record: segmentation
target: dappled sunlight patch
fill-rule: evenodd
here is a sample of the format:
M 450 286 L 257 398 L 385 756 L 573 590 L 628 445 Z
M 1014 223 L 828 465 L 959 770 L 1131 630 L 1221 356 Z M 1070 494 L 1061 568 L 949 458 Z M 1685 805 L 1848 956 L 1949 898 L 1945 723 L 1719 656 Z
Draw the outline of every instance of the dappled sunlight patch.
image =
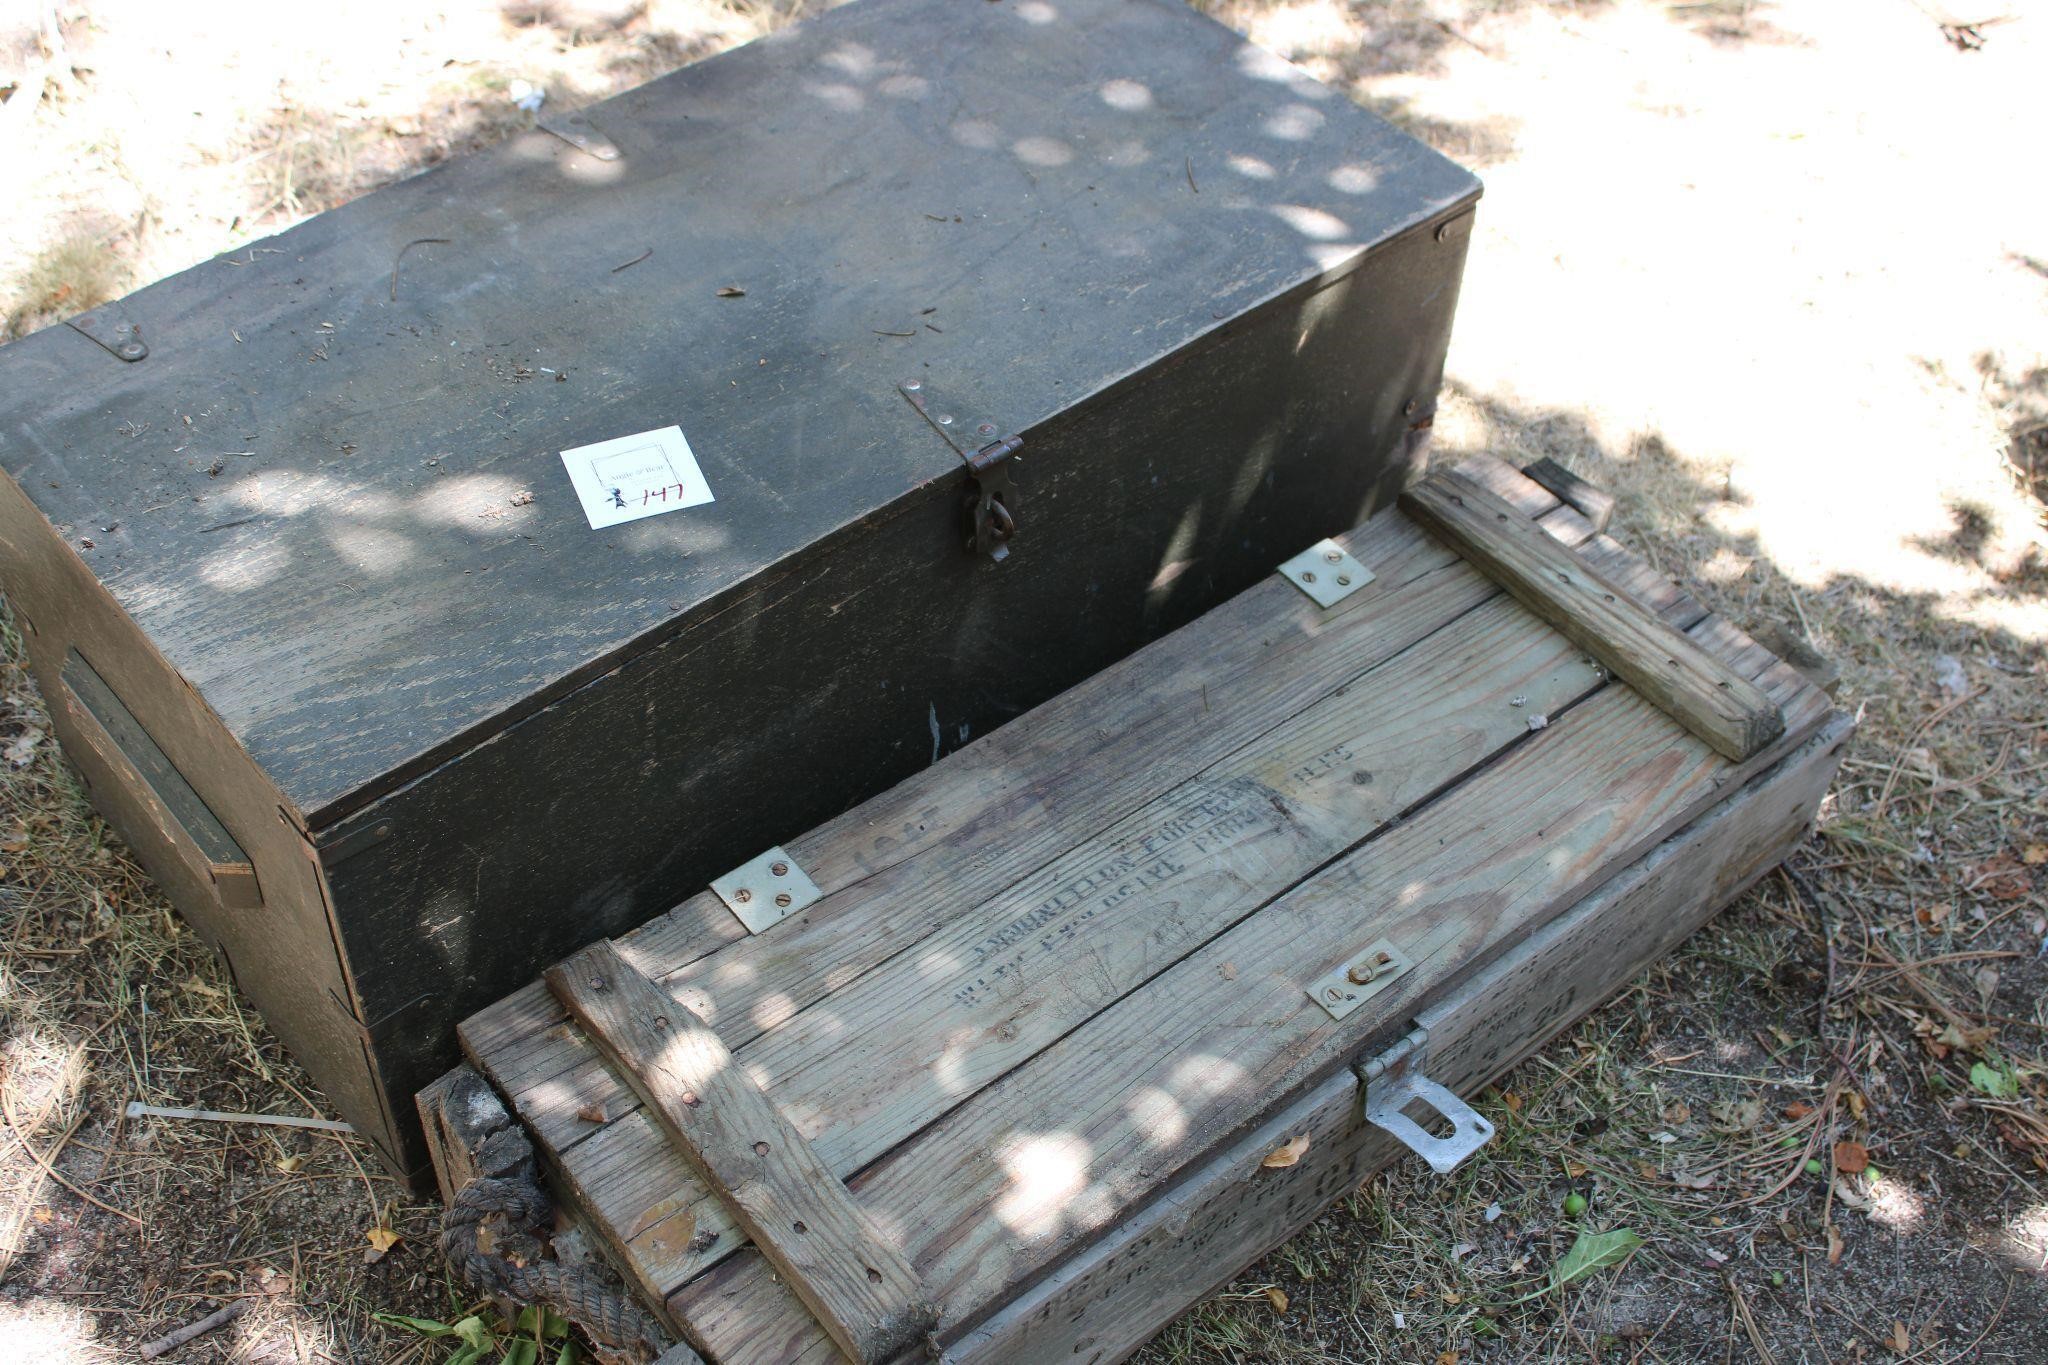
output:
M 1865 1193 L 1870 1205 L 1868 1215 L 1875 1221 L 1902 1235 L 1910 1234 L 1919 1229 L 1926 1212 L 1926 1202 L 1921 1194 L 1895 1176 L 1879 1175 L 1869 1180 Z
M 2036 1203 L 2026 1207 L 2009 1219 L 2001 1230 L 1997 1240 L 1998 1247 L 2008 1261 L 2017 1267 L 2038 1274 L 2048 1274 L 2048 1204 Z
M 1126 1103 L 1126 1111 L 1132 1125 L 1147 1143 L 1158 1148 L 1173 1148 L 1186 1137 L 1188 1130 L 1186 1110 L 1180 1100 L 1170 1091 L 1153 1086 L 1139 1088 Z
M 1225 1094 L 1242 1085 L 1246 1078 L 1244 1068 L 1235 1061 L 1205 1053 L 1198 1053 L 1176 1060 L 1169 1075 L 1167 1085 L 1171 1093 L 1181 1096 L 1186 1103 L 1199 1104 Z
M 197 566 L 198 577 L 208 586 L 223 593 L 251 592 L 287 571 L 292 559 L 289 549 L 280 541 L 271 538 L 249 547 L 228 546 L 201 559 Z
M 797 1002 L 785 992 L 778 991 L 765 994 L 749 1011 L 749 1018 L 756 1027 L 765 1031 L 775 1027 L 793 1017 L 798 1011 Z M 815 1021 L 827 1035 L 843 1032 L 843 1028 L 834 1017 L 822 1015 Z
M 0 1301 L 0 1359 L 39 1365 L 107 1365 L 127 1355 L 103 1340 L 90 1317 L 79 1309 L 37 1297 L 21 1302 Z
M 1077 1136 L 1063 1132 L 1013 1139 L 997 1157 L 1009 1183 L 994 1205 L 995 1215 L 1017 1236 L 1041 1241 L 1056 1235 L 1064 1224 L 1067 1207 L 1086 1188 L 1091 1147 Z
M 1140 111 L 1151 108 L 1154 102 L 1152 91 L 1141 82 L 1128 79 L 1114 79 L 1103 84 L 1097 93 L 1103 102 L 1111 107 L 1127 111 Z

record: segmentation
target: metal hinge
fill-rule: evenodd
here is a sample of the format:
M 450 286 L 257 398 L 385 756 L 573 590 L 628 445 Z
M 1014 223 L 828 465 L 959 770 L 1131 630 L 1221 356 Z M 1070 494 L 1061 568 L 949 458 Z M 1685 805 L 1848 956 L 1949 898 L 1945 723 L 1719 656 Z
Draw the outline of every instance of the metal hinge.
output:
M 969 475 L 970 487 L 965 502 L 968 550 L 999 563 L 1006 559 L 1016 530 L 1017 495 L 1011 477 L 1011 461 L 1023 444 L 1022 436 L 1002 435 L 999 425 L 990 419 L 965 419 L 932 396 L 923 379 L 909 379 L 898 384 L 899 391 L 959 454 Z
M 1420 1156 L 1439 1174 L 1449 1173 L 1491 1139 L 1496 1129 L 1453 1092 L 1422 1072 L 1428 1033 L 1418 1027 L 1379 1055 L 1355 1068 L 1365 1087 L 1364 1117 L 1390 1134 Z M 1452 1126 L 1452 1134 L 1440 1138 L 1406 1115 L 1406 1108 L 1417 1101 L 1427 1105 Z

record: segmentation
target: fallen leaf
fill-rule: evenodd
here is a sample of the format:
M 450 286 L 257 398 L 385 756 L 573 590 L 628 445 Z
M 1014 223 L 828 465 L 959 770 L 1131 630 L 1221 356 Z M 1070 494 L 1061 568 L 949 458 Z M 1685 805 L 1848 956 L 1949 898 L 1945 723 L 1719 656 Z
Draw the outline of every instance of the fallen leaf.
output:
M 2040 866 L 2048 863 L 2048 844 L 2040 843 L 2035 843 L 2027 846 L 2022 854 L 2022 863 L 2029 866 Z
M 1585 1164 L 1576 1160 L 1566 1160 L 1564 1167 L 1567 1175 L 1574 1180 L 1584 1176 L 1588 1169 Z
M 2009 853 L 2002 853 L 1966 870 L 1966 887 L 1983 893 L 1997 900 L 2017 900 L 2026 896 L 2033 890 L 2033 881 L 2024 864 Z
M 1694 1190 L 1704 1190 L 1712 1188 L 1714 1182 L 1711 1174 L 1694 1174 L 1686 1172 L 1675 1172 L 1671 1178 L 1672 1183 L 1682 1188 Z
M 577 1117 L 586 1122 L 601 1124 L 606 1122 L 608 1117 L 606 1106 L 601 1102 L 592 1102 L 580 1106 L 577 1111 Z
M 1841 1172 L 1853 1174 L 1860 1173 L 1867 1169 L 1870 1160 L 1867 1148 L 1858 1142 L 1847 1140 L 1836 1143 L 1833 1152 L 1833 1158 L 1836 1169 Z
M 1509 1301 L 1512 1305 L 1562 1287 L 1596 1270 L 1615 1265 L 1626 1259 L 1643 1244 L 1642 1237 L 1626 1228 L 1602 1233 L 1582 1232 L 1552 1270 L 1548 1286 L 1518 1299 Z
M 1450 1350 L 1444 1350 L 1436 1357 L 1435 1365 L 1458 1365 L 1459 1357 L 1457 1352 Z
M 722 298 L 733 298 L 744 297 L 746 293 L 744 288 L 734 285 L 722 286 L 716 290 L 716 296 Z
M 292 1155 L 280 1159 L 275 1163 L 276 1169 L 287 1174 L 296 1172 L 303 1166 L 304 1157 L 299 1155 Z
M 1510 1091 L 1502 1093 L 1502 1101 L 1505 1108 L 1512 1113 L 1519 1113 L 1522 1108 L 1523 1102 L 1520 1096 L 1514 1092 Z
M 1845 1245 L 1835 1225 L 1830 1221 L 1825 1228 L 1828 1249 L 1827 1258 L 1829 1264 L 1838 1264 L 1843 1254 Z
M 40 729 L 28 728 L 7 743 L 4 752 L 5 760 L 14 768 L 25 768 L 34 761 L 34 751 L 45 735 Z
M 1225 961 L 1219 967 L 1219 972 L 1224 980 L 1236 980 L 1238 973 L 1238 969 L 1234 961 Z
M 1262 1168 L 1279 1169 L 1293 1167 L 1310 1147 L 1310 1137 L 1306 1134 L 1301 1134 L 1285 1142 L 1268 1153 L 1261 1161 Z
M 1804 1101 L 1794 1101 L 1784 1107 L 1783 1114 L 1789 1119 L 1797 1120 L 1806 1117 L 1814 1112 L 1814 1106 Z
M 1263 1291 L 1266 1297 L 1276 1312 L 1285 1314 L 1288 1310 L 1290 1301 L 1288 1295 L 1282 1290 L 1276 1286 L 1269 1286 Z
M 364 1254 L 365 1264 L 373 1264 L 380 1260 L 394 1248 L 403 1238 L 392 1229 L 379 1225 L 366 1230 L 366 1239 L 370 1245 Z
M 1907 1329 L 1903 1321 L 1895 1319 L 1889 1344 L 1893 1351 L 1902 1356 L 1910 1354 L 1912 1350 L 1912 1343 Z
M 1663 1111 L 1662 1116 L 1666 1122 L 1675 1125 L 1680 1125 L 1689 1121 L 1691 1117 L 1691 1111 L 1688 1105 L 1682 1101 L 1676 1101 Z
M 1915 911 L 1915 918 L 1923 927 L 1938 928 L 1951 914 L 1952 908 L 1945 905 L 1922 906 Z

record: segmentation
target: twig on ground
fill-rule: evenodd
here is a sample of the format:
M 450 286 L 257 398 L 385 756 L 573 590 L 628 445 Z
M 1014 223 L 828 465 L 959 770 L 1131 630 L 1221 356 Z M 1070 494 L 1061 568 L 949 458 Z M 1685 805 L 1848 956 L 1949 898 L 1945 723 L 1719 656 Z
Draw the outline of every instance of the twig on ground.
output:
M 190 1108 L 154 1106 L 131 1100 L 124 1112 L 126 1118 L 150 1117 L 238 1124 L 253 1124 L 351 1133 L 355 1130 L 346 1122 L 306 1117 L 229 1112 Z
M 203 1317 L 140 1347 L 140 1354 L 144 1360 L 154 1360 L 175 1350 L 196 1338 L 230 1323 L 247 1311 L 251 1301 L 247 1299 L 236 1299 Z

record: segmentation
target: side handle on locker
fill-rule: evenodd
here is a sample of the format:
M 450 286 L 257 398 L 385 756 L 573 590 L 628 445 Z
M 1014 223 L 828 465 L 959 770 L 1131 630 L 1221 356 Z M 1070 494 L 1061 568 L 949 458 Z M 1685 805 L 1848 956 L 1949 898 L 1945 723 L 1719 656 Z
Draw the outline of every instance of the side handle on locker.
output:
M 69 709 L 87 738 L 109 762 L 125 767 L 174 849 L 193 871 L 213 885 L 224 906 L 233 909 L 258 909 L 263 903 L 254 863 L 119 698 L 77 650 L 69 651 L 61 673 Z

